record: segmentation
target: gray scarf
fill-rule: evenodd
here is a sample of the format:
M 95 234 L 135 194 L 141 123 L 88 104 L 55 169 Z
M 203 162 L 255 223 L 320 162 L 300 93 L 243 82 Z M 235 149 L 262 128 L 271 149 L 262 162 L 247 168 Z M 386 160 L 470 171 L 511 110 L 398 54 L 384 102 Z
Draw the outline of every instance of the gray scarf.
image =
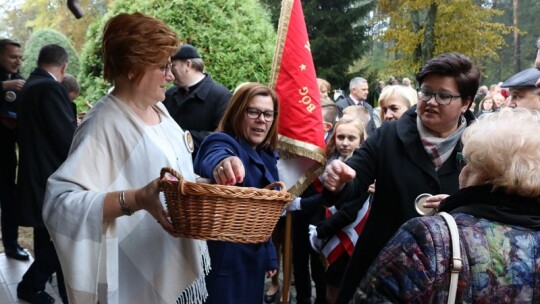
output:
M 421 139 L 423 145 L 435 167 L 436 172 L 450 156 L 453 150 L 460 139 L 463 132 L 467 125 L 466 120 L 462 115 L 460 118 L 460 122 L 457 129 L 451 134 L 445 138 L 437 137 L 430 133 L 428 129 L 422 124 L 419 117 L 417 115 L 417 128 L 419 132 Z

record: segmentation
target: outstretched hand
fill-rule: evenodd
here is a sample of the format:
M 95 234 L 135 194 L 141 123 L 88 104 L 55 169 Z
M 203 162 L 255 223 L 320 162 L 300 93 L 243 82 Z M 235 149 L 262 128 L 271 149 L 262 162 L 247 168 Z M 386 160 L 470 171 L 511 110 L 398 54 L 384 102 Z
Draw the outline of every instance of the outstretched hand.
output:
M 340 191 L 346 183 L 352 180 L 356 175 L 356 171 L 347 165 L 343 162 L 339 160 L 334 160 L 327 166 L 323 175 L 325 188 L 333 192 Z
M 243 182 L 245 175 L 245 170 L 244 166 L 242 162 L 237 156 L 231 156 L 224 159 L 215 167 L 213 172 L 214 178 L 217 184 L 226 185 L 232 185 Z

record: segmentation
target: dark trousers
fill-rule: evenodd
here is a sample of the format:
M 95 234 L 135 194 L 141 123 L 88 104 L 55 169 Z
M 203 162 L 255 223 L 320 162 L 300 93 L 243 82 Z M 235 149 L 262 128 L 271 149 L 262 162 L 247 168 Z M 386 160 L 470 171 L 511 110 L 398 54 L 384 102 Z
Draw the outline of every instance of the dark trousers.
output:
M 324 278 L 325 269 L 323 264 L 320 259 L 320 255 L 312 249 L 309 240 L 309 220 L 300 212 L 293 212 L 293 227 L 292 231 L 293 251 L 292 257 L 293 265 L 293 271 L 297 296 L 296 300 L 298 304 L 311 303 L 311 293 L 312 289 L 311 280 L 315 282 L 316 298 L 315 304 L 321 304 L 326 303 L 326 284 Z
M 56 273 L 58 284 L 58 291 L 63 303 L 68 303 L 64 279 L 57 254 L 46 227 L 34 227 L 34 243 L 35 257 L 34 261 L 23 277 L 21 282 L 19 283 L 20 287 L 27 291 L 36 292 L 44 290 L 47 282 L 52 275 L 52 274 Z
M 17 221 L 15 193 L 16 193 L 16 185 L 15 180 L 16 174 L 17 160 L 16 151 L 17 133 L 16 129 L 9 129 L 0 123 L 0 189 L 1 227 L 3 246 L 6 248 L 14 248 L 18 245 L 17 241 L 18 237 L 18 226 Z

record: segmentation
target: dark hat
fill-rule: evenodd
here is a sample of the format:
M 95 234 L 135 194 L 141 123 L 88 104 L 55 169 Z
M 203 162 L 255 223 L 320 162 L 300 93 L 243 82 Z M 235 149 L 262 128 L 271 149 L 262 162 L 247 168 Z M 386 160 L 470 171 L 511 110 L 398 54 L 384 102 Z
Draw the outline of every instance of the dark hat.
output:
M 201 58 L 196 48 L 193 46 L 189 44 L 185 44 L 180 47 L 180 48 L 177 53 L 173 56 L 172 56 L 171 60 L 183 60 L 195 58 Z
M 501 87 L 505 88 L 520 87 L 535 87 L 536 83 L 540 77 L 540 70 L 533 68 L 529 68 L 518 73 L 514 75 L 504 82 Z

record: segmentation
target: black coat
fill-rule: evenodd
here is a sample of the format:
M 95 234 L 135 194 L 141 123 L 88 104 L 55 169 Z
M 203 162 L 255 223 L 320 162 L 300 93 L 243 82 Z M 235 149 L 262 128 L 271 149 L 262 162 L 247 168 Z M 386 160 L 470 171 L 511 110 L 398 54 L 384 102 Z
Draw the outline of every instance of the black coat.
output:
M 460 168 L 456 160 L 456 153 L 462 149 L 461 142 L 455 147 L 450 157 L 437 172 L 421 142 L 420 137 L 416 124 L 416 106 L 412 106 L 398 121 L 385 123 L 377 130 L 373 136 L 369 137 L 347 162 L 356 172 L 356 177 L 338 193 L 334 193 L 324 190 L 323 195 L 327 200 L 339 203 L 350 201 L 361 196 L 366 193 L 370 184 L 376 179 L 376 190 L 368 218 L 365 227 L 356 244 L 355 250 L 343 279 L 337 303 L 348 303 L 355 289 L 380 251 L 403 223 L 412 218 L 419 216 L 414 207 L 414 200 L 421 193 L 440 194 L 452 194 L 459 189 L 458 177 L 460 172 Z M 468 123 L 475 118 L 471 116 L 467 118 Z
M 37 67 L 30 75 L 22 90 L 18 117 L 19 123 L 19 154 L 20 158 L 18 172 L 18 208 L 21 226 L 38 227 L 43 227 L 42 209 L 47 180 L 49 176 L 57 170 L 67 157 L 73 136 L 77 125 L 76 118 L 76 107 L 70 100 L 63 86 L 46 71 Z M 85 174 L 85 172 L 73 172 L 73 174 Z
M 206 136 L 211 132 L 215 131 L 232 95 L 230 91 L 221 85 L 212 80 L 211 75 L 207 75 L 202 81 L 195 85 L 193 89 L 186 95 L 186 91 L 182 88 L 175 86 L 168 90 L 166 94 L 166 98 L 163 103 L 171 115 L 184 131 L 188 131 L 193 135 L 195 150 L 192 156 L 195 156 L 200 145 Z
M 17 115 L 18 104 L 20 99 L 20 92 L 16 90 L 1 90 L 0 103 L 0 121 L 5 120 L 16 121 Z M 11 73 L 1 67 L 0 68 L 0 83 L 7 80 L 24 79 L 19 73 Z

